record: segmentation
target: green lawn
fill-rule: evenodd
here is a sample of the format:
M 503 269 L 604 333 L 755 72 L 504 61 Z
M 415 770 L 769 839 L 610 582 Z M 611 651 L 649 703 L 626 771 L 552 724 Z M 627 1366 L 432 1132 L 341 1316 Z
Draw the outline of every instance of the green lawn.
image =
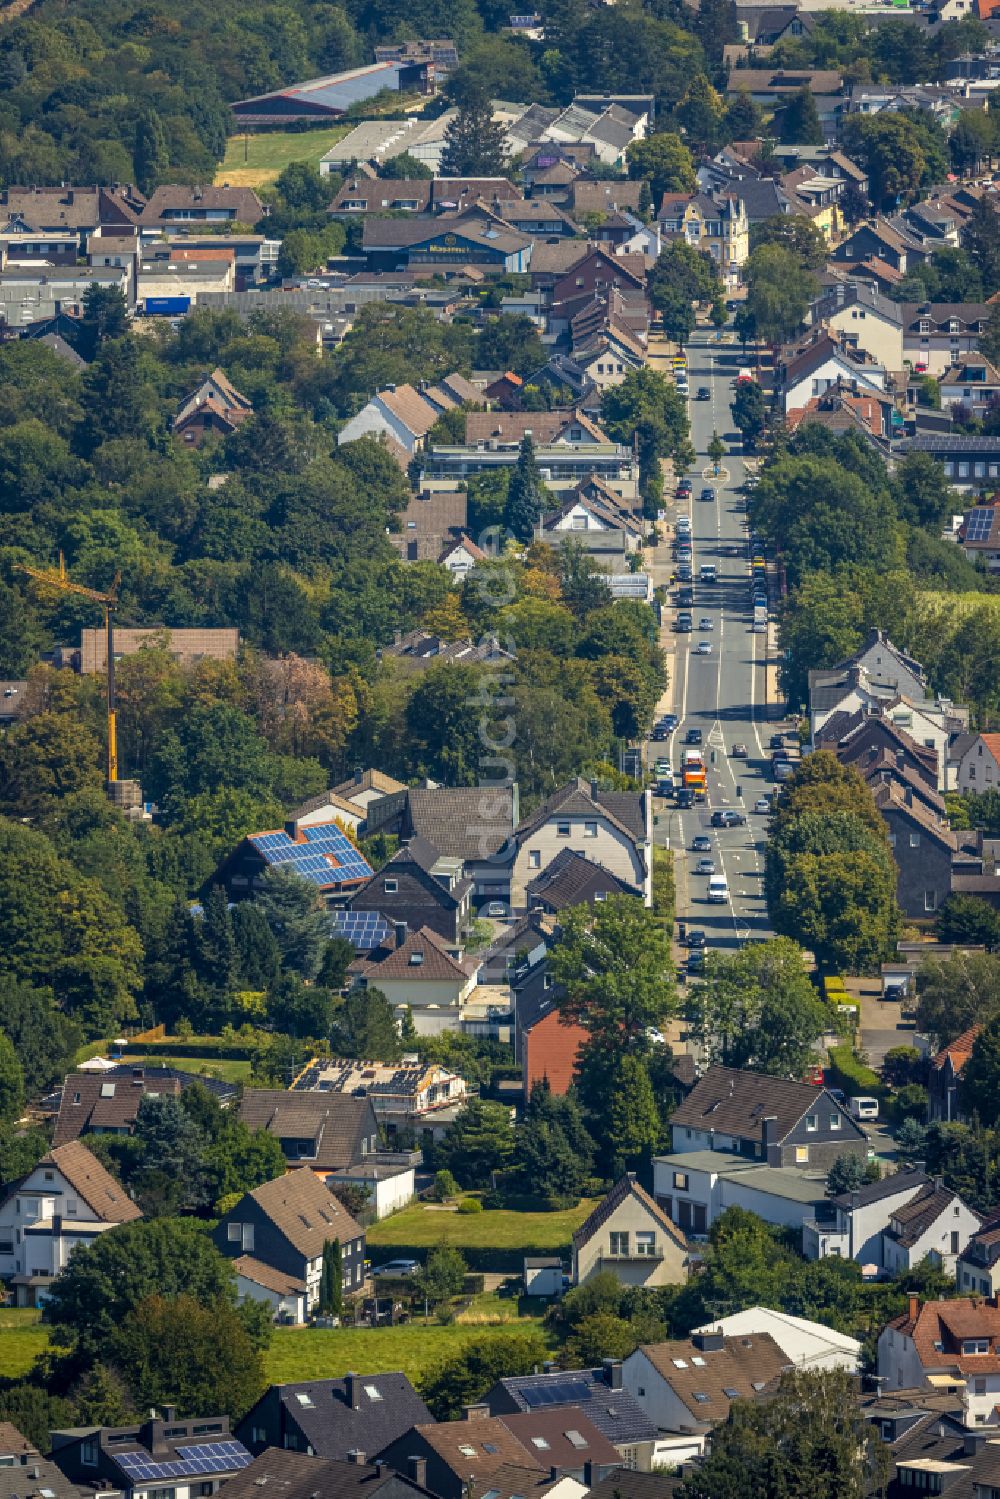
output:
M 541 1327 L 535 1319 L 524 1318 L 514 1322 L 486 1328 L 482 1325 L 425 1325 L 420 1321 L 393 1327 L 365 1329 L 276 1328 L 265 1362 L 268 1379 L 277 1382 L 341 1376 L 349 1370 L 374 1373 L 400 1370 L 415 1381 L 427 1370 L 488 1330 L 503 1335 Z
M 595 1206 L 595 1201 L 585 1199 L 574 1209 L 558 1212 L 519 1212 L 508 1210 L 492 1210 L 466 1215 L 416 1204 L 372 1226 L 366 1234 L 369 1247 L 405 1245 L 427 1249 L 441 1243 L 471 1249 L 523 1249 L 525 1253 L 554 1251 L 568 1244 L 576 1228 L 580 1226 Z
M 175 1056 L 165 1049 L 154 1048 L 143 1057 L 125 1057 L 126 1062 L 147 1067 L 166 1066 L 213 1077 L 229 1082 L 249 1081 L 252 1065 L 248 1060 L 221 1059 L 209 1053 L 202 1057 Z
M 273 182 L 283 169 L 292 161 L 306 161 L 316 166 L 323 154 L 354 127 L 347 125 L 338 125 L 322 129 L 299 132 L 268 132 L 255 135 L 233 135 L 228 140 L 224 158 L 216 173 L 215 184 L 229 183 L 234 186 L 260 187 Z
M 34 1362 L 37 1356 L 47 1348 L 49 1340 L 49 1330 L 40 1325 L 40 1312 L 36 1310 L 13 1308 L 0 1308 L 0 1371 L 3 1375 L 17 1377 L 26 1373 Z

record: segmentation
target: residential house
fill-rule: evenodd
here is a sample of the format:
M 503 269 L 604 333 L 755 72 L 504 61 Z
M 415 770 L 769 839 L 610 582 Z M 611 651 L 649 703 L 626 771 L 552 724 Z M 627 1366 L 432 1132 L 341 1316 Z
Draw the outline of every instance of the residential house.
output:
M 986 303 L 907 303 L 899 304 L 903 323 L 903 355 L 916 371 L 928 373 L 936 377 L 953 366 L 962 362 L 967 355 L 978 355 L 980 340 L 989 319 L 990 309 Z
M 822 426 L 833 432 L 854 432 L 887 458 L 894 428 L 895 406 L 890 396 L 874 391 L 859 393 L 855 385 L 841 378 L 822 394 L 813 396 L 803 407 L 785 412 L 785 429 L 793 433 L 805 422 Z
M 829 245 L 837 239 L 843 226 L 843 220 L 839 205 L 844 191 L 844 183 L 831 177 L 818 175 L 809 166 L 801 166 L 779 178 L 781 190 L 788 198 L 793 213 L 809 220 Z
M 995 1300 L 1000 1289 L 1000 1214 L 994 1209 L 974 1232 L 956 1261 L 956 1282 L 960 1293 L 967 1294 L 973 1292 Z
M 925 257 L 917 241 L 901 234 L 880 217 L 862 223 L 831 252 L 831 260 L 836 264 L 846 263 L 854 265 L 874 260 L 886 264 L 902 276 Z
M 487 560 L 490 554 L 477 545 L 468 535 L 464 534 L 457 539 L 446 544 L 437 558 L 438 565 L 443 567 L 450 573 L 457 584 L 461 583 L 483 562 Z
M 328 901 L 342 901 L 372 878 L 372 869 L 345 832 L 334 821 L 326 823 L 289 823 L 285 828 L 248 835 L 222 860 L 210 882 L 223 885 L 232 900 L 252 897 L 271 868 L 287 867 L 311 882 Z
M 361 411 L 345 423 L 338 433 L 338 446 L 368 435 L 382 436 L 399 445 L 410 458 L 423 447 L 428 433 L 443 412 L 410 384 L 390 385 L 375 394 Z
M 240 1201 L 221 1216 L 212 1236 L 219 1252 L 234 1260 L 239 1294 L 271 1305 L 277 1315 L 288 1315 L 289 1293 L 279 1294 L 271 1284 L 276 1271 L 294 1288 L 297 1315 L 292 1319 L 300 1323 L 312 1312 L 319 1298 L 324 1248 L 338 1241 L 342 1258 L 342 1287 L 347 1296 L 361 1290 L 365 1279 L 365 1241 L 364 1232 L 313 1169 L 303 1165 L 244 1194 Z
M 721 1334 L 725 1340 L 768 1335 L 776 1343 L 790 1366 L 805 1370 L 843 1369 L 851 1373 L 859 1372 L 863 1347 L 860 1342 L 823 1324 L 768 1307 L 756 1306 L 718 1318 L 714 1322 L 693 1330 L 693 1337 L 702 1334 Z
M 516 784 L 506 786 L 501 784 L 456 788 L 418 787 L 387 795 L 370 803 L 366 827 L 369 835 L 381 831 L 395 835 L 405 842 L 417 835 L 427 840 L 445 858 L 460 860 L 465 874 L 474 881 L 472 903 L 476 908 L 495 899 L 506 899 L 509 886 L 502 862 L 498 869 L 496 860 L 511 843 L 518 818 L 518 792 Z
M 913 918 L 925 918 L 934 914 L 951 892 L 952 872 L 959 853 L 959 844 L 956 834 L 937 812 L 928 808 L 910 786 L 904 787 L 883 779 L 873 788 L 874 802 L 887 827 L 889 841 L 897 867 L 897 900 L 904 915 Z
M 661 1432 L 681 1434 L 695 1446 L 691 1456 L 704 1454 L 712 1427 L 726 1420 L 733 1399 L 753 1400 L 776 1382 L 789 1363 L 783 1351 L 768 1333 L 738 1337 L 725 1337 L 722 1333 L 701 1331 L 688 1339 L 641 1345 L 623 1361 L 623 1384 Z
M 764 1074 L 716 1065 L 710 1067 L 670 1117 L 673 1152 L 728 1151 L 770 1167 L 805 1166 L 829 1168 L 838 1157 L 848 1153 L 866 1160 L 868 1145 L 864 1130 L 826 1090 L 797 1080 L 771 1077 Z
M 839 73 L 830 70 L 768 69 L 738 68 L 730 73 L 726 92 L 729 100 L 744 91 L 764 109 L 779 110 L 804 87 L 808 88 L 814 99 L 825 136 L 829 141 L 835 137 L 840 113 L 843 106 L 843 79 Z
M 362 213 L 403 211 L 421 214 L 430 210 L 431 184 L 430 179 L 389 179 L 356 175 L 345 180 L 327 210 L 331 217 L 349 219 Z
M 928 1076 L 928 1114 L 931 1121 L 939 1120 L 948 1123 L 963 1119 L 960 1085 L 962 1077 L 982 1028 L 981 1024 L 976 1024 L 960 1034 L 939 1051 L 931 1061 Z
M 852 762 L 874 793 L 881 786 L 888 784 L 895 786 L 897 795 L 905 797 L 907 793 L 917 800 L 923 812 L 940 823 L 947 818 L 946 802 L 934 783 L 928 784 L 922 773 L 906 765 L 904 754 L 892 755 L 884 751 Z
M 181 405 L 174 416 L 171 427 L 173 435 L 178 437 L 188 446 L 200 446 L 210 435 L 227 436 L 236 430 L 253 411 L 252 402 L 235 388 L 220 368 L 216 368 Z
M 974 738 L 959 762 L 957 769 L 956 789 L 961 793 L 976 792 L 981 793 L 994 788 L 1000 789 L 1000 733 L 978 733 Z
M 625 882 L 585 854 L 570 848 L 563 848 L 538 876 L 530 881 L 526 888 L 526 901 L 529 911 L 542 910 L 555 915 L 571 906 L 602 903 L 612 896 L 627 895 L 642 898 L 642 887 Z
M 290 1168 L 307 1164 L 318 1176 L 348 1166 L 363 1164 L 379 1151 L 379 1133 L 376 1115 L 370 1098 L 324 1092 L 245 1088 L 239 1104 L 239 1118 L 251 1130 L 263 1129 L 278 1140 Z
M 353 106 L 374 98 L 383 91 L 429 93 L 433 88 L 433 65 L 426 61 L 383 61 L 286 86 L 274 92 L 234 102 L 230 106 L 238 128 L 266 125 L 286 128 L 296 120 L 316 123 L 337 121 Z
M 731 289 L 739 284 L 743 268 L 749 256 L 749 222 L 746 205 L 737 195 L 699 192 L 693 195 L 674 193 L 666 194 L 660 204 L 658 219 L 661 235 L 668 240 L 678 237 L 698 250 L 707 251 L 716 263 L 725 284 Z
M 1000 370 L 982 355 L 973 355 L 965 358 L 942 372 L 938 378 L 942 404 L 945 409 L 960 407 L 978 419 L 983 418 L 1000 400 Z
M 404 561 L 438 561 L 453 546 L 467 540 L 468 518 L 468 491 L 456 483 L 453 487 L 422 491 L 411 498 L 399 518 L 398 531 L 388 533 L 388 539 Z M 407 451 L 400 446 L 399 455 L 408 463 Z M 395 438 L 387 444 L 393 450 Z
M 634 1469 L 620 1468 L 616 1473 L 598 1483 L 589 1491 L 594 1499 L 674 1499 L 678 1493 L 681 1480 L 675 1476 L 669 1476 L 666 1471 L 644 1472 Z M 664 1466 L 674 1466 L 675 1461 L 684 1461 L 682 1457 L 674 1459 L 667 1457 Z
M 394 778 L 376 769 L 362 770 L 358 767 L 349 778 L 332 788 L 334 794 L 353 805 L 366 814 L 372 803 L 386 796 L 400 793 L 406 790 L 405 785 Z
M 814 324 L 824 324 L 845 346 L 862 350 L 878 365 L 887 370 L 897 371 L 903 368 L 903 321 L 899 304 L 883 296 L 873 287 L 865 283 L 838 281 L 832 285 L 812 304 L 811 315 Z
M 608 215 L 617 212 L 639 213 L 642 188 L 641 182 L 617 179 L 609 181 L 595 181 L 579 176 L 570 184 L 567 209 L 577 223 L 582 224 L 592 215 Z
M 515 911 L 526 908 L 528 886 L 544 871 L 564 848 L 572 848 L 592 862 L 602 866 L 624 883 L 642 891 L 645 904 L 651 901 L 651 851 L 652 823 L 649 793 L 604 792 L 595 784 L 576 778 L 558 790 L 531 816 L 517 826 L 509 859 L 509 903 Z
M 381 1449 L 379 1457 L 398 1471 L 406 1472 L 411 1458 L 426 1461 L 426 1484 L 441 1499 L 464 1499 L 472 1486 L 478 1492 L 489 1490 L 492 1474 L 504 1464 L 514 1464 L 522 1468 L 536 1469 L 542 1466 L 500 1420 L 488 1414 L 485 1404 L 465 1406 L 465 1419 L 444 1423 L 418 1424 Z
M 551 284 L 551 304 L 561 304 L 583 296 L 592 297 L 597 294 L 610 294 L 613 289 L 629 295 L 645 292 L 646 270 L 644 256 L 626 256 L 614 255 L 597 246 L 584 247 L 583 256 L 577 254 L 581 246 L 567 245 L 559 248 L 568 263 Z
M 879 767 L 889 761 L 904 773 L 909 784 L 915 785 L 919 781 L 927 791 L 937 791 L 940 775 L 938 757 L 934 747 L 921 745 L 904 729 L 877 711 L 869 712 L 861 710 L 853 712 L 837 710 L 828 717 L 817 734 L 815 748 L 833 751 L 842 764 L 854 766 L 866 779 L 870 765 Z
M 611 487 L 620 497 L 631 501 L 637 497 L 638 468 L 631 445 L 608 442 L 598 444 L 557 443 L 535 446 L 535 456 L 543 481 L 552 492 L 571 490 L 594 477 Z M 516 466 L 520 445 L 512 443 L 491 448 L 461 445 L 436 445 L 424 454 L 420 485 L 435 484 L 442 480 L 460 483 L 477 474 Z M 592 376 L 569 355 L 555 355 L 533 378 L 536 383 L 554 385 L 563 391 L 568 383 L 580 399 L 597 392 Z M 625 376 L 617 374 L 618 363 L 626 368 L 626 355 L 613 347 L 606 351 L 606 343 L 600 339 L 584 352 L 596 379 L 598 363 L 605 365 L 601 378 L 612 385 Z M 638 357 L 630 352 L 628 361 Z
M 339 1460 L 278 1447 L 264 1449 L 239 1475 L 229 1481 L 228 1499 L 258 1499 L 262 1490 L 280 1493 L 283 1499 L 377 1499 L 428 1499 L 428 1490 L 408 1477 L 387 1468 L 358 1460 L 364 1449 L 351 1448 L 351 1457 Z
M 654 1157 L 654 1199 L 689 1237 L 705 1237 L 714 1221 L 731 1206 L 755 1213 L 765 1222 L 801 1233 L 805 1224 L 820 1212 L 825 1201 L 827 1170 L 821 1167 L 797 1166 L 771 1166 L 730 1150 L 700 1149 Z
M 397 631 L 392 645 L 383 647 L 378 657 L 387 664 L 393 663 L 399 671 L 408 674 L 425 670 L 432 666 L 445 663 L 501 668 L 514 659 L 511 653 L 503 648 L 496 636 L 486 635 L 477 642 L 466 639 L 447 641 L 429 631 L 418 628 L 405 633 Z
M 867 359 L 861 348 L 852 348 L 822 327 L 813 331 L 803 343 L 783 353 L 777 376 L 782 407 L 785 412 L 805 406 L 810 399 L 844 383 L 857 394 L 877 394 L 885 391 L 887 384 L 885 367 Z
M 637 1182 L 633 1172 L 621 1178 L 573 1235 L 572 1281 L 577 1287 L 599 1273 L 610 1271 L 624 1285 L 649 1287 L 682 1283 L 687 1278 L 688 1248 L 686 1238 L 664 1211 Z
M 185 666 L 195 665 L 202 660 L 234 661 L 238 656 L 240 641 L 238 628 L 189 628 L 157 627 L 117 627 L 114 632 L 115 660 L 136 654 L 145 648 L 166 650 L 174 660 Z M 104 628 L 86 627 L 81 630 L 79 650 L 60 648 L 56 656 L 56 665 L 71 667 L 83 675 L 104 674 L 107 669 L 107 632 Z
M 995 490 L 1000 479 L 1000 437 L 969 436 L 958 430 L 951 429 L 937 432 L 920 432 L 914 436 L 901 439 L 895 445 L 895 452 L 900 456 L 918 452 L 930 454 L 941 465 L 950 484 L 958 490 L 973 490 L 980 493 L 988 489 Z
M 67 1075 L 63 1087 L 53 1137 L 53 1147 L 59 1147 L 88 1134 L 132 1135 L 141 1101 L 146 1095 L 179 1097 L 183 1085 L 177 1077 L 164 1077 L 139 1067 L 130 1070 L 127 1076 L 107 1076 L 87 1071 L 78 1071 Z
M 568 1407 L 582 1412 L 615 1447 L 625 1468 L 648 1472 L 669 1452 L 669 1443 L 662 1440 L 655 1424 L 643 1410 L 636 1399 L 623 1385 L 622 1361 L 609 1358 L 598 1368 L 545 1372 L 501 1378 L 482 1399 L 492 1415 L 501 1417 L 521 1411 L 564 1409 Z
M 548 411 L 534 412 L 510 411 L 470 412 L 466 414 L 466 443 L 478 447 L 509 445 L 519 447 L 525 436 L 530 436 L 535 445 L 573 444 L 583 447 L 604 444 L 609 441 L 607 434 L 581 410 L 558 408 Z
M 553 1094 L 563 1097 L 575 1082 L 576 1066 L 580 1051 L 588 1038 L 588 1033 L 581 1025 L 564 1017 L 558 1003 L 563 991 L 556 983 L 548 965 L 547 952 L 538 956 L 528 956 L 523 966 L 510 976 L 514 1016 L 514 1039 L 515 1057 L 521 1066 L 526 1099 L 537 1083 L 544 1082 Z
M 387 928 L 401 921 L 414 931 L 429 928 L 452 946 L 459 942 L 470 918 L 471 881 L 463 877 L 457 860 L 442 860 L 436 848 L 418 835 L 399 849 L 386 864 L 350 897 L 345 911 L 339 915 L 338 934 L 351 937 L 352 917 L 364 912 L 377 912 Z
M 52 1282 L 65 1267 L 76 1247 L 89 1247 L 107 1229 L 143 1216 L 120 1185 L 80 1141 L 73 1139 L 48 1151 L 33 1169 L 5 1186 L 0 1200 L 0 1277 L 9 1287 L 18 1306 L 29 1307 L 43 1305 Z
M 621 1459 L 617 1450 L 600 1430 L 583 1412 L 570 1407 L 556 1410 L 535 1409 L 501 1416 L 500 1421 L 521 1444 L 534 1462 L 547 1464 L 553 1477 L 561 1475 L 585 1484 L 589 1488 L 592 1483 L 620 1469 Z
M 0 229 L 6 235 L 41 233 L 59 234 L 76 233 L 82 252 L 88 235 L 103 227 L 135 228 L 146 200 L 136 188 L 127 185 L 117 188 L 88 186 L 82 187 L 63 184 L 58 186 L 30 187 L 9 186 L 0 191 Z
M 840 722 L 847 724 L 856 719 L 860 722 L 866 715 L 883 717 L 924 748 L 933 751 L 936 764 L 938 789 L 947 790 L 948 748 L 952 735 L 965 729 L 968 714 L 946 699 L 916 698 L 904 694 L 892 695 L 883 683 L 873 682 L 865 667 L 848 662 L 837 668 L 809 673 L 810 714 L 814 747 L 827 735 L 827 723 L 836 715 L 844 715 Z
M 961 1394 L 965 1425 L 996 1424 L 1000 1382 L 1000 1311 L 993 1300 L 967 1299 L 921 1302 L 915 1294 L 911 1294 L 907 1311 L 887 1324 L 878 1340 L 877 1368 L 883 1392 L 931 1386 L 939 1388 L 951 1380 Z
M 405 1054 L 399 1063 L 328 1059 L 314 1059 L 295 1080 L 293 1089 L 348 1094 L 371 1099 L 376 1116 L 391 1146 L 396 1135 L 407 1134 L 436 1138 L 436 1123 L 443 1118 L 450 1124 L 469 1096 L 465 1078 L 436 1063 L 421 1063 L 415 1054 Z
M 59 1468 L 48 1458 L 42 1456 L 36 1447 L 9 1421 L 0 1421 L 0 1499 L 82 1499 L 82 1491 L 69 1481 Z
M 832 1256 L 853 1259 L 869 1270 L 885 1271 L 886 1265 L 883 1238 L 896 1208 L 908 1204 L 933 1182 L 920 1169 L 899 1170 L 856 1189 L 830 1197 L 821 1205 L 815 1218 L 806 1222 L 803 1229 L 802 1251 L 807 1260 Z
M 510 228 L 499 228 L 487 214 L 456 216 L 441 214 L 428 219 L 421 216 L 399 220 L 365 215 L 361 245 L 371 271 L 420 268 L 422 275 L 429 275 L 428 265 L 441 273 L 465 271 L 471 266 L 484 273 L 527 273 L 532 257 L 533 239 Z
M 351 833 L 358 834 L 364 824 L 363 809 L 331 790 L 318 793 L 298 806 L 290 815 L 289 820 L 302 827 L 328 824 L 335 822 Z
M 203 230 L 208 225 L 240 224 L 252 225 L 264 218 L 268 210 L 253 188 L 224 186 L 193 186 L 169 184 L 156 187 L 139 214 L 139 224 L 142 230 L 185 231 L 190 228 Z
M 975 506 L 965 514 L 958 535 L 958 541 L 967 559 L 973 562 L 982 561 L 989 573 L 994 574 L 1000 571 L 1000 501 L 994 495 L 987 503 Z M 970 766 L 966 774 L 974 768 Z
M 461 944 L 450 944 L 428 927 L 412 932 L 400 921 L 378 946 L 358 957 L 348 970 L 353 982 L 362 988 L 374 987 L 385 994 L 401 1022 L 408 1010 L 417 1034 L 430 1035 L 460 1028 L 466 1009 L 476 987 L 480 960 L 464 955 Z
M 237 1424 L 237 1434 L 253 1454 L 263 1454 L 270 1448 L 345 1462 L 353 1455 L 374 1456 L 414 1426 L 430 1421 L 432 1416 L 405 1374 L 398 1372 L 363 1375 L 349 1372 L 345 1377 L 272 1384 Z
M 110 1491 L 128 1499 L 154 1499 L 165 1484 L 174 1490 L 175 1499 L 194 1499 L 198 1495 L 217 1492 L 227 1480 L 251 1463 L 251 1454 L 231 1433 L 228 1415 L 211 1415 L 177 1420 L 175 1408 L 167 1405 L 161 1416 L 153 1414 L 140 1423 L 117 1426 L 79 1426 L 50 1432 L 51 1460 L 68 1479 L 88 1491 Z
M 949 1274 L 955 1274 L 958 1257 L 981 1225 L 982 1218 L 941 1182 L 935 1181 L 924 1185 L 912 1199 L 893 1208 L 888 1227 L 883 1234 L 883 1252 L 886 1271 L 893 1278 L 898 1278 L 927 1260 Z
M 618 571 L 627 567 L 627 558 L 640 550 L 646 538 L 646 529 L 641 518 L 628 506 L 624 505 L 612 489 L 595 477 L 588 483 L 579 485 L 576 490 L 568 495 L 557 509 L 545 512 L 539 517 L 536 532 L 539 538 L 556 545 L 569 532 L 583 550 L 608 569 Z
M 81 318 L 90 289 L 121 292 L 129 311 L 134 310 L 135 302 L 130 271 L 127 267 L 49 266 L 13 265 L 6 268 L 0 278 L 0 324 L 9 330 L 54 319 L 61 314 Z

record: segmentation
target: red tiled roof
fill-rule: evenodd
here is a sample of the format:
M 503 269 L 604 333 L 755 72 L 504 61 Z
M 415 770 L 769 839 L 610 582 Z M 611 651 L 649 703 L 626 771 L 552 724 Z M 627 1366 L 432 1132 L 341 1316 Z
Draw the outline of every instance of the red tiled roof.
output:
M 960 1073 L 970 1058 L 975 1043 L 983 1027 L 977 1023 L 957 1037 L 934 1057 L 931 1066 L 936 1069 L 944 1066 L 946 1061 L 950 1056 L 955 1073 Z

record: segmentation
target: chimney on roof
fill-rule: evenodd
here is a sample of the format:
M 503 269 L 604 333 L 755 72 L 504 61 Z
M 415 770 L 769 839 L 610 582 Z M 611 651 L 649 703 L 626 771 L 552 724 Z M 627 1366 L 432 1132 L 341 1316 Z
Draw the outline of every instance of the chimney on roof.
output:
M 351 1464 L 357 1466 L 361 1466 L 365 1464 L 366 1456 L 365 1452 L 359 1448 L 349 1449 L 347 1456 L 347 1461 Z
M 692 1339 L 693 1345 L 703 1351 L 718 1351 L 724 1349 L 724 1336 L 721 1330 L 714 1329 L 693 1334 Z
M 166 1422 L 174 1422 L 176 1418 L 176 1407 L 172 1405 L 166 1405 L 163 1409 L 163 1417 Z
M 385 388 L 387 393 L 395 393 L 397 388 L 395 383 L 388 383 Z
M 489 1417 L 489 1405 L 485 1402 L 476 1402 L 462 1406 L 463 1420 L 468 1421 L 478 1420 Z
M 620 1390 L 622 1386 L 622 1373 L 623 1367 L 621 1359 L 606 1358 L 601 1361 L 605 1383 L 612 1389 Z
M 354 1410 L 360 1409 L 361 1401 L 361 1382 L 357 1374 L 352 1371 L 345 1374 L 345 1392 L 348 1405 Z
M 412 1455 L 407 1458 L 407 1472 L 411 1481 L 422 1487 L 426 1486 L 426 1473 L 427 1461 L 425 1457 Z
M 583 1466 L 583 1481 L 584 1485 L 588 1490 L 594 1487 L 598 1480 L 598 1472 L 597 1465 L 591 1460 L 587 1460 Z
M 295 843 L 301 843 L 306 841 L 306 836 L 301 830 L 297 820 L 292 819 L 285 822 L 284 826 L 284 830 L 291 841 Z
M 407 936 L 407 923 L 403 921 L 394 922 L 394 929 L 395 943 L 397 948 L 401 948 L 405 943 Z
M 550 1465 L 549 1473 L 550 1475 L 550 1481 L 554 1483 L 559 1482 L 563 1476 L 563 1470 L 561 1466 L 555 1465 Z
M 904 793 L 904 802 L 907 807 L 912 807 L 913 803 L 913 797 L 912 788 L 907 786 Z
M 770 1165 L 780 1165 L 780 1149 L 777 1139 L 777 1116 L 765 1116 L 761 1121 L 761 1154 L 766 1163 Z
M 919 1297 L 918 1293 L 912 1291 L 908 1293 L 908 1317 L 910 1321 L 915 1321 L 917 1317 L 919 1302 Z

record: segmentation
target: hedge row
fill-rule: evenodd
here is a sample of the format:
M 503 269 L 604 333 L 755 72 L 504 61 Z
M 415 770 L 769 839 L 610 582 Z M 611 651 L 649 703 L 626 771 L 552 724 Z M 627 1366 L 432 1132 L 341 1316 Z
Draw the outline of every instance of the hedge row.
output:
M 120 1047 L 121 1054 L 131 1056 L 140 1055 L 153 1061 L 160 1051 L 166 1060 L 164 1065 L 169 1065 L 169 1057 L 180 1057 L 203 1060 L 209 1063 L 215 1060 L 252 1061 L 256 1054 L 254 1048 L 248 1044 L 222 1043 L 215 1045 L 210 1042 L 187 1043 L 169 1038 L 167 1042 L 159 1044 L 147 1044 L 130 1041 Z
M 886 1090 L 878 1074 L 858 1060 L 849 1044 L 829 1048 L 829 1083 L 842 1089 L 849 1096 L 865 1095 L 880 1098 L 885 1096 Z
M 493 1273 L 522 1274 L 525 1256 L 545 1255 L 550 1256 L 559 1256 L 567 1262 L 571 1255 L 571 1246 L 567 1244 L 556 1248 L 535 1248 L 528 1246 L 517 1248 L 459 1247 L 469 1271 L 475 1273 Z M 408 1258 L 424 1264 L 429 1251 L 427 1246 L 417 1246 L 395 1243 L 391 1245 L 367 1245 L 367 1255 L 374 1267 L 392 1260 Z

